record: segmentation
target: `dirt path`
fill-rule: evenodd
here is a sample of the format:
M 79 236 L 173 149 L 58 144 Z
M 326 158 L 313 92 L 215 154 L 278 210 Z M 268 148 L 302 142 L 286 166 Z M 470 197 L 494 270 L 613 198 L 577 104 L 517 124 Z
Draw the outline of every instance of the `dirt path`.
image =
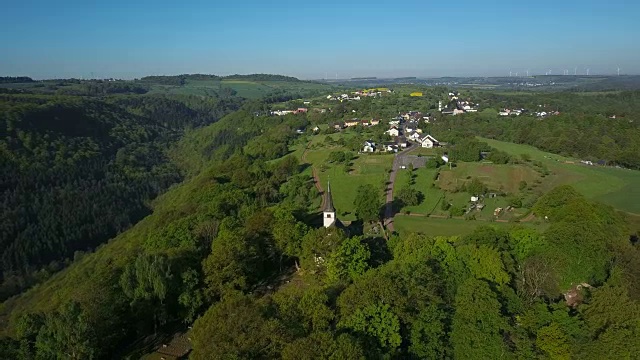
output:
M 321 201 L 320 210 L 324 209 L 324 205 L 325 200 L 323 188 L 322 189 L 320 178 L 315 167 L 306 160 L 306 156 L 309 149 L 309 144 L 310 146 L 311 142 L 310 140 L 309 142 L 306 146 L 301 158 L 302 162 L 311 166 L 313 179 L 314 180 L 314 184 L 316 188 L 321 195 Z
M 535 216 L 531 211 L 526 217 L 520 220 L 520 222 L 530 222 L 534 220 L 535 218 Z

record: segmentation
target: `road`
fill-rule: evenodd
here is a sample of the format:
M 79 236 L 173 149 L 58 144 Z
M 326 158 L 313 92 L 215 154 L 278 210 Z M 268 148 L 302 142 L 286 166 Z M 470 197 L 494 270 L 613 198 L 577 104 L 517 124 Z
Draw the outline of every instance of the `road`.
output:
M 393 218 L 394 220 L 393 205 L 393 191 L 396 178 L 397 172 L 400 166 L 400 160 L 411 152 L 419 148 L 417 144 L 412 144 L 401 152 L 397 153 L 394 158 L 392 169 L 390 173 L 388 185 L 386 189 L 386 201 L 385 216 L 383 222 L 386 228 L 392 232 L 394 231 Z

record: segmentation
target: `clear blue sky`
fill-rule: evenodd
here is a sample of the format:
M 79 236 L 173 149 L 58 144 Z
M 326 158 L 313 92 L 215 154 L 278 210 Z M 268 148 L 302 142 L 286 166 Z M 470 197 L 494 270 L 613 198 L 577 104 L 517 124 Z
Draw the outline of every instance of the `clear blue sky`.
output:
M 307 78 L 339 77 L 372 76 L 416 76 L 505 75 L 510 71 L 543 73 L 550 69 L 557 75 L 568 69 L 582 74 L 588 66 L 592 73 L 614 73 L 618 65 L 625 74 L 640 74 L 640 0 L 562 1 L 533 0 L 527 1 L 428 1 L 333 1 L 285 1 L 249 0 L 239 1 L 119 0 L 103 1 L 1 0 L 2 24 L 0 28 L 0 75 L 25 75 L 37 78 L 90 76 L 131 78 L 154 74 L 205 73 L 221 74 L 246 73 L 275 73 Z

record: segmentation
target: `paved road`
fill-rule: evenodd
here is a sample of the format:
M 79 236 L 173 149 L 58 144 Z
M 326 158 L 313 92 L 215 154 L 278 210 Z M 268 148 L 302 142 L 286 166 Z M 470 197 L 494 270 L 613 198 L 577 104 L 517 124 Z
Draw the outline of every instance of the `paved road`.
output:
M 386 189 L 386 200 L 385 217 L 383 222 L 386 228 L 392 232 L 394 230 L 393 217 L 394 219 L 393 206 L 393 190 L 396 177 L 400 164 L 400 160 L 411 152 L 419 148 L 419 146 L 415 144 L 410 145 L 412 146 L 407 147 L 404 151 L 400 152 L 395 155 L 389 179 L 389 183 Z

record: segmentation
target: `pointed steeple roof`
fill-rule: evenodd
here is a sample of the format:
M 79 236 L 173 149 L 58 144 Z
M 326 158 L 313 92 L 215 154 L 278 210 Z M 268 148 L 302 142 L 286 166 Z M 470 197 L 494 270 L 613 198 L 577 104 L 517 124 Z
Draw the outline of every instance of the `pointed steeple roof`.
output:
M 325 205 L 323 211 L 324 212 L 336 212 L 335 208 L 334 208 L 331 194 L 330 185 L 329 181 L 328 180 L 327 187 L 327 188 L 325 200 Z

